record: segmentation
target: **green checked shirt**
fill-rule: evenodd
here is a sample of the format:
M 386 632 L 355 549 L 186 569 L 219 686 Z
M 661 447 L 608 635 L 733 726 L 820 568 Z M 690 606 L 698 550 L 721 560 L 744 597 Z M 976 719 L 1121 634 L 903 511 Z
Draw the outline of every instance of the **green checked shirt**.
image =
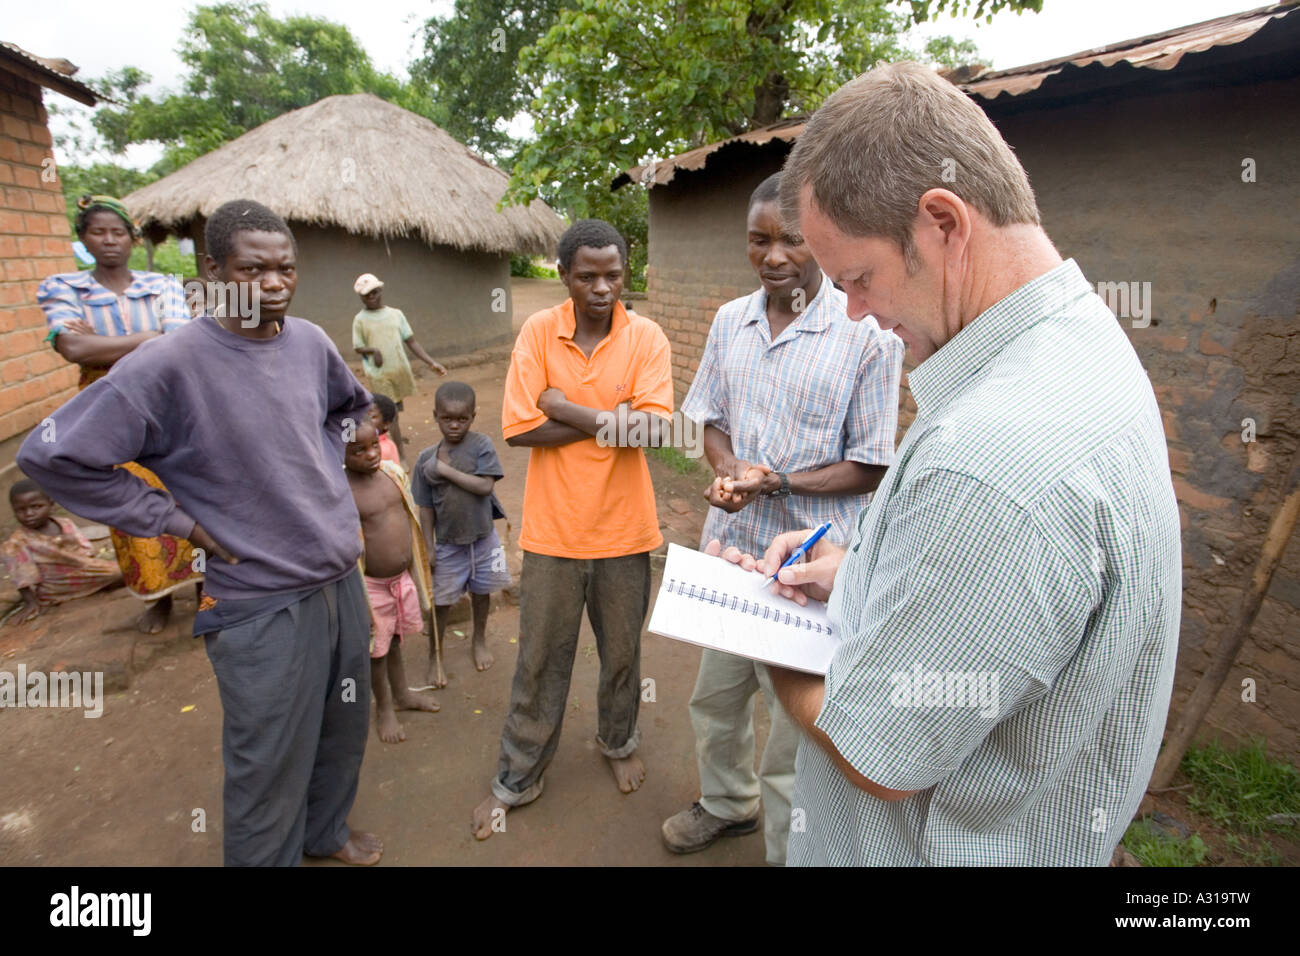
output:
M 863 513 L 834 585 L 830 609 L 844 636 L 825 681 L 825 703 L 816 723 L 860 774 L 886 788 L 921 792 L 892 803 L 855 789 L 819 746 L 803 739 L 797 757 L 788 862 L 809 865 L 1105 865 L 1141 800 L 1160 746 L 1173 679 L 1181 603 L 1180 525 L 1159 410 L 1148 379 L 1119 324 L 1071 259 L 994 304 L 909 376 L 919 412 L 869 508 Z

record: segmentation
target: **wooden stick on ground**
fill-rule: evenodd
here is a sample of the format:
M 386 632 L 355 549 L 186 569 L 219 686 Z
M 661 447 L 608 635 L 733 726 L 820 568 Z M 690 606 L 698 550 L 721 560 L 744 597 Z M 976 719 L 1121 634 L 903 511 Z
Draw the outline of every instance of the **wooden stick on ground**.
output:
M 435 622 L 432 626 L 434 632 L 435 644 L 435 650 L 437 673 L 437 677 L 440 687 L 446 687 L 446 679 L 443 668 L 442 657 L 442 648 L 441 633 Z
M 1168 787 L 1198 729 L 1224 682 L 1253 624 L 1300 514 L 1300 450 L 1295 456 L 1290 473 L 1283 486 L 1283 499 L 1270 524 L 1250 585 L 1243 594 L 1233 627 L 1220 641 L 1211 664 L 1179 714 L 1179 720 L 1158 759 L 1148 789 L 1157 790 Z

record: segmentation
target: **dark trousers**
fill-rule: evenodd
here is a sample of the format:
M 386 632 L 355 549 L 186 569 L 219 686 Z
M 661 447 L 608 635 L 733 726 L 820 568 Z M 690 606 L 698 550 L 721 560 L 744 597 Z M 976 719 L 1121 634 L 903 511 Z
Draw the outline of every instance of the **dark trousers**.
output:
M 341 849 L 351 835 L 345 821 L 354 801 L 368 732 L 370 699 L 369 612 L 359 571 L 273 614 L 207 635 L 206 648 L 217 678 L 223 709 L 223 757 L 225 773 L 223 792 L 224 855 L 226 866 L 299 865 L 303 854 L 329 856 Z
M 650 597 L 650 566 L 648 553 L 601 559 L 566 559 L 525 552 L 520 581 L 520 639 L 509 710 L 502 736 L 499 770 L 492 792 L 507 805 L 522 805 L 541 795 L 542 777 L 553 756 L 559 741 L 584 606 L 595 634 L 600 663 L 598 694 L 598 743 L 603 754 L 615 758 L 629 756 L 639 744 L 638 717 L 640 697 L 640 636 Z

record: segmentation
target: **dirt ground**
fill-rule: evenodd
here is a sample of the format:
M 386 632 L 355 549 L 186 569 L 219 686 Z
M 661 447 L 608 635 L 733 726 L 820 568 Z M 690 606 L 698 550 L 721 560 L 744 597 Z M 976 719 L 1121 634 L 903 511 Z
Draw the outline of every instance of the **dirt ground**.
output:
M 381 834 L 387 849 L 381 865 L 763 865 L 762 833 L 721 841 L 705 852 L 679 858 L 662 847 L 659 824 L 699 796 L 688 704 L 698 666 L 699 648 L 644 634 L 641 675 L 655 680 L 655 701 L 641 703 L 642 754 L 649 776 L 640 792 L 622 795 L 595 743 L 598 663 L 593 633 L 584 618 L 564 731 L 542 799 L 507 816 L 505 831 L 480 844 L 469 833 L 470 810 L 486 795 L 495 767 L 517 649 L 519 609 L 508 599 L 494 603 L 487 633 L 497 664 L 480 675 L 470 662 L 467 620 L 454 624 L 443 654 L 450 685 L 438 693 L 439 714 L 402 714 L 408 740 L 385 746 L 371 730 L 351 824 Z M 201 642 L 188 636 L 194 608 L 192 592 L 179 596 L 171 628 L 156 637 L 138 637 L 131 626 L 140 602 L 120 590 L 55 610 L 28 626 L 0 628 L 0 669 L 104 669 L 109 686 L 100 718 L 86 718 L 80 710 L 0 710 L 0 749 L 6 761 L 0 780 L 0 865 L 221 865 L 221 712 L 216 683 Z M 510 520 L 508 554 L 516 581 L 521 559 L 517 540 L 528 451 L 507 447 L 500 435 L 501 391 L 508 360 L 503 356 L 450 372 L 478 391 L 477 428 L 494 439 L 506 473 L 497 490 Z M 699 477 L 684 477 L 651 458 L 664 539 L 695 546 L 706 509 Z M 431 411 L 433 392 L 441 380 L 424 373 L 401 418 L 410 458 L 438 438 Z M 533 281 L 515 292 L 516 326 L 530 312 L 562 298 L 559 284 Z M 410 642 L 408 672 L 423 674 L 428 641 Z M 768 723 L 760 694 L 755 707 L 760 754 Z M 653 561 L 657 586 L 662 560 Z

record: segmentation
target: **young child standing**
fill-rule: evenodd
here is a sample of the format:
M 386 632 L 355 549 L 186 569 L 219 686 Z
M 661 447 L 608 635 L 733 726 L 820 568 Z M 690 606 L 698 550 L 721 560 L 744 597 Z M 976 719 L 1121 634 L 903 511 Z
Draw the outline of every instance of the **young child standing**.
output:
M 423 632 L 422 608 L 428 609 L 430 584 L 425 548 L 414 506 L 405 487 L 405 477 L 399 466 L 381 460 L 377 431 L 368 420 L 358 426 L 353 440 L 346 447 L 344 465 L 360 519 L 364 550 L 362 569 L 372 614 L 371 683 L 376 702 L 379 738 L 386 743 L 404 742 L 406 735 L 396 716 L 396 709 L 438 712 L 440 706 L 428 696 L 408 690 L 400 646 L 403 636 Z
M 492 442 L 487 436 L 470 430 L 477 409 L 474 390 L 463 382 L 447 382 L 435 393 L 435 418 L 443 440 L 420 454 L 412 475 L 412 496 L 419 509 L 425 542 L 434 555 L 434 623 L 437 630 L 431 634 L 431 646 L 443 639 L 450 608 L 469 589 L 473 622 L 472 656 L 477 671 L 485 671 L 495 660 L 486 646 L 486 628 L 491 592 L 511 586 L 504 550 L 492 522 L 506 516 L 493 490 L 503 471 Z M 445 679 L 432 668 L 433 652 L 427 684 L 444 687 Z
M 389 396 L 378 393 L 372 393 L 373 402 L 369 411 L 369 416 L 378 433 L 382 459 L 401 466 L 401 457 L 396 445 L 387 433 L 397 415 L 396 405 Z
M 35 481 L 21 478 L 10 488 L 9 501 L 20 526 L 0 547 L 0 558 L 26 606 L 18 614 L 16 624 L 31 621 L 47 607 L 92 594 L 106 588 L 123 585 L 123 576 L 115 561 L 96 558 L 94 548 L 71 520 L 51 515 L 54 503 Z
M 406 348 L 438 375 L 447 375 L 446 368 L 427 354 L 416 340 L 404 313 L 397 309 L 383 306 L 382 295 L 384 283 L 371 273 L 358 276 L 353 288 L 361 298 L 364 308 L 355 316 L 353 324 L 353 348 L 361 355 L 369 389 L 389 395 L 395 403 L 397 413 L 403 411 L 403 399 L 415 392 L 414 376 L 406 352 Z M 404 461 L 405 455 L 398 418 L 395 413 L 390 426 L 391 437 Z

